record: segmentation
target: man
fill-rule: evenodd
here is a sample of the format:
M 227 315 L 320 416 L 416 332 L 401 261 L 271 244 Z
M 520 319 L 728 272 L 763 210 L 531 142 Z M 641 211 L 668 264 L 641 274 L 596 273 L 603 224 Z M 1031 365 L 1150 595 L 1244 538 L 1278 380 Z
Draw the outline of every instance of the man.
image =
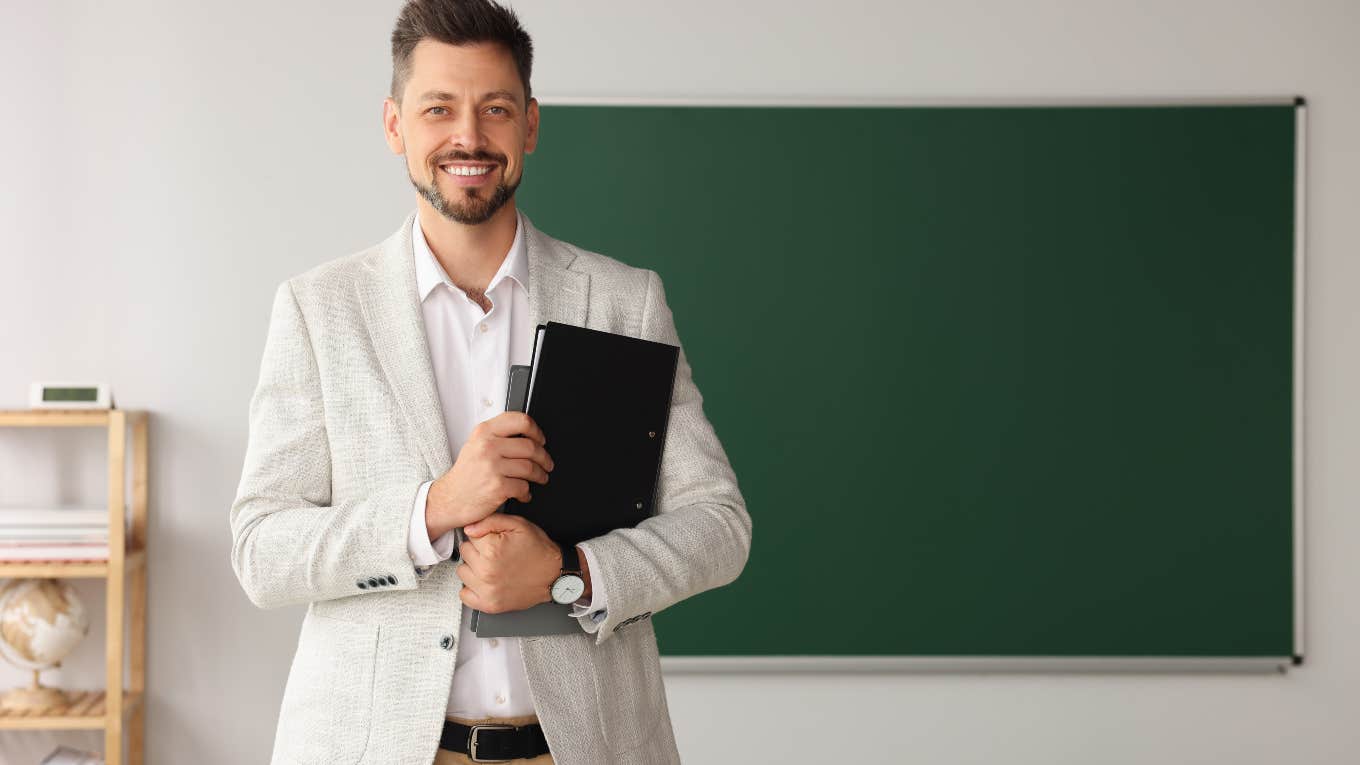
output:
M 523 413 L 503 412 L 508 365 L 528 363 L 536 325 L 552 320 L 680 345 L 658 274 L 552 239 L 516 210 L 514 194 L 539 134 L 539 107 L 530 90 L 532 43 L 513 13 L 487 0 L 412 0 L 402 10 L 392 36 L 393 83 L 383 108 L 386 141 L 405 160 L 418 208 L 388 240 L 368 250 L 322 264 L 278 286 L 257 387 L 250 405 L 250 431 L 242 478 L 231 512 L 234 571 L 252 602 L 263 608 L 309 603 L 281 704 L 272 762 L 429 765 L 493 759 L 571 764 L 678 762 L 650 615 L 687 597 L 735 580 L 747 560 L 752 525 L 725 452 L 706 417 L 683 349 L 678 364 L 654 517 L 565 550 L 524 518 L 494 512 L 509 497 L 532 502 L 532 484 L 551 480 L 551 437 Z M 549 601 L 553 583 L 570 580 L 573 571 L 585 582 L 572 611 L 582 628 L 578 634 L 509 639 L 478 639 L 468 629 L 467 609 L 498 613 Z

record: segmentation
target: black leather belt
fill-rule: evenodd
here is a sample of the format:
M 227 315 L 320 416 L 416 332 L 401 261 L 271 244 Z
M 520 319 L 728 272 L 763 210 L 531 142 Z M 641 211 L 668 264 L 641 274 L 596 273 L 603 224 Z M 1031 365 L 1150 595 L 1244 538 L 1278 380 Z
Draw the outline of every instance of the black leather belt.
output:
M 475 762 L 501 762 L 513 759 L 537 757 L 550 751 L 540 724 L 536 723 L 520 726 L 496 724 L 477 724 L 469 726 L 445 719 L 439 745 L 441 749 L 466 754 Z

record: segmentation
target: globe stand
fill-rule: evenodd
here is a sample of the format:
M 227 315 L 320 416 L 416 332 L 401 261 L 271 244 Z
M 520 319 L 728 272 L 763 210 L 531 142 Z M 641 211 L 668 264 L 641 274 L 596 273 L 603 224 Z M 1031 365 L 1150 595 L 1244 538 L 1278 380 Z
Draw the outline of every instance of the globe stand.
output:
M 64 708 L 70 704 L 68 694 L 60 690 L 43 686 L 39 682 L 40 670 L 34 669 L 32 686 L 25 688 L 15 688 L 0 694 L 0 710 L 24 714 L 33 714 L 56 708 Z

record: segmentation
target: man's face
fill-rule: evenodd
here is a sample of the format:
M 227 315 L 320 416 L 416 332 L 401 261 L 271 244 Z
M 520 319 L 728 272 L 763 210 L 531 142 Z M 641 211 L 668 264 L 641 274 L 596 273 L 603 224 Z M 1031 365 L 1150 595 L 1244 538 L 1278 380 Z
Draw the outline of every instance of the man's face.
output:
M 400 107 L 389 97 L 383 106 L 386 137 L 392 152 L 405 155 L 409 178 L 422 197 L 445 218 L 472 226 L 487 221 L 512 197 L 522 178 L 524 156 L 535 149 L 539 116 L 537 101 L 525 103 L 523 86 L 510 53 L 500 45 L 480 43 L 458 47 L 425 38 L 413 50 L 411 73 L 403 89 Z

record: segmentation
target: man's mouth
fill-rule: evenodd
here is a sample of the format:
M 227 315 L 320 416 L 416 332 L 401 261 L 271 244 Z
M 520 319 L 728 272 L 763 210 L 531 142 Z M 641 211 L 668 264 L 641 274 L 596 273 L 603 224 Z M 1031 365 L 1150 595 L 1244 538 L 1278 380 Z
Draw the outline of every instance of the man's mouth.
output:
M 494 164 L 449 163 L 449 164 L 440 165 L 441 170 L 451 175 L 458 177 L 471 177 L 484 176 L 490 172 L 495 168 Z

